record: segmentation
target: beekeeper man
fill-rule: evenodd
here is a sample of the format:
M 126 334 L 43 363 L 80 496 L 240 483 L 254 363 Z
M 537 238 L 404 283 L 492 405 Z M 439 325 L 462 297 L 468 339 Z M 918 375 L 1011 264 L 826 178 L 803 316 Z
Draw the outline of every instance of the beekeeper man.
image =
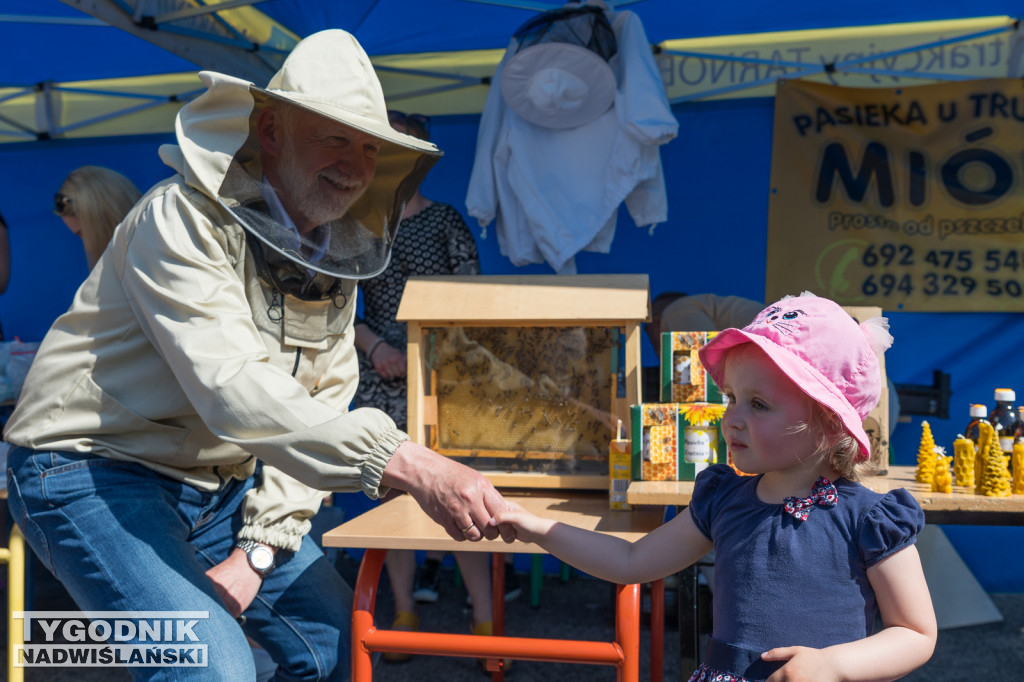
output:
M 384 270 L 406 201 L 441 154 L 435 146 L 390 128 L 380 84 L 362 47 L 345 31 L 328 30 L 301 40 L 265 89 L 223 74 L 202 72 L 207 91 L 179 111 L 175 145 L 164 145 L 159 154 L 176 174 L 151 189 L 130 212 L 68 310 L 45 336 L 5 435 L 11 443 L 9 488 L 12 513 L 41 561 L 63 582 L 81 610 L 210 612 L 193 629 L 201 644 L 209 646 L 207 668 L 128 668 L 140 678 L 243 680 L 255 676 L 246 634 L 267 649 L 288 680 L 348 678 L 351 590 L 308 537 L 309 521 L 328 491 L 360 491 L 377 498 L 392 488 L 406 490 L 452 537 L 473 541 L 498 534 L 486 523 L 506 502 L 482 475 L 409 440 L 387 415 L 375 409 L 346 411 L 358 382 L 352 327 L 356 281 Z

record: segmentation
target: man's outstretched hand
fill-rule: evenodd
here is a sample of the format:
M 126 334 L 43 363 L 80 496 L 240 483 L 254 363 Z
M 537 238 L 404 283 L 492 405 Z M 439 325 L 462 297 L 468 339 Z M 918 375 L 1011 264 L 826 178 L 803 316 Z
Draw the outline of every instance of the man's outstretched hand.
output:
M 382 485 L 408 492 L 434 521 L 441 525 L 452 538 L 458 541 L 478 541 L 484 538 L 494 539 L 500 535 L 504 541 L 510 543 L 515 540 L 514 530 L 507 526 L 495 526 L 488 523 L 495 514 L 508 510 L 509 506 L 502 496 L 482 474 L 412 441 L 408 440 L 401 444 L 387 464 L 382 477 Z

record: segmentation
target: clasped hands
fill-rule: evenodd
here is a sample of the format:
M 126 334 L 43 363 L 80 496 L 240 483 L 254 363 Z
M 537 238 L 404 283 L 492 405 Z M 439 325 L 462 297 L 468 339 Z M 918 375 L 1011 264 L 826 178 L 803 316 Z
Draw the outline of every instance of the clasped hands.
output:
M 490 524 L 491 520 L 496 514 L 509 510 L 509 505 L 487 478 L 477 471 L 408 439 L 402 443 L 388 462 L 381 479 L 382 486 L 405 491 L 412 496 L 427 515 L 444 528 L 448 535 L 458 541 L 476 541 L 500 537 L 509 544 L 517 538 L 512 526 Z

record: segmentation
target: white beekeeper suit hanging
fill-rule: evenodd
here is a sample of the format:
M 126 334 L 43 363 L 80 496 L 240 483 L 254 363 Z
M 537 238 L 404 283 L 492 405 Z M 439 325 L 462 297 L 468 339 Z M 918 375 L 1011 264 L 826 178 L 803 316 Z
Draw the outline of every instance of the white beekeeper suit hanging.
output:
M 576 272 L 574 257 L 580 250 L 608 253 L 614 234 L 619 205 L 624 201 L 633 220 L 640 226 L 654 225 L 667 219 L 667 202 L 658 146 L 676 137 L 678 124 L 672 113 L 641 22 L 631 11 L 612 12 L 599 0 L 569 4 L 561 10 L 601 11 L 615 37 L 613 46 L 595 45 L 601 25 L 595 24 L 590 48 L 564 41 L 553 28 L 545 39 L 527 34 L 525 24 L 512 39 L 497 70 L 482 114 L 474 165 L 467 194 L 467 210 L 484 228 L 496 219 L 500 251 L 516 266 L 546 261 L 559 275 Z

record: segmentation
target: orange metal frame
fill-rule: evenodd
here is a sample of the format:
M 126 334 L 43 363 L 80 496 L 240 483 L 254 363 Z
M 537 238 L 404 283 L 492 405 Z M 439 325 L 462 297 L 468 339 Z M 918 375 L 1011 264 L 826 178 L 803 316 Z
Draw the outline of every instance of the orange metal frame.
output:
M 487 636 L 382 630 L 374 626 L 375 597 L 387 549 L 367 549 L 362 561 L 355 586 L 352 626 L 352 682 L 370 682 L 372 678 L 372 652 L 402 652 L 416 654 L 462 656 L 487 659 L 493 682 L 504 681 L 503 659 L 510 659 L 607 665 L 615 666 L 619 682 L 639 682 L 640 585 L 617 585 L 615 628 L 615 642 L 504 637 L 504 600 L 501 587 L 504 583 L 505 562 L 501 553 L 492 553 L 492 585 L 497 586 L 493 591 L 494 636 Z M 653 584 L 651 616 L 652 629 L 651 682 L 661 682 L 663 673 L 664 613 L 664 583 L 659 580 Z

